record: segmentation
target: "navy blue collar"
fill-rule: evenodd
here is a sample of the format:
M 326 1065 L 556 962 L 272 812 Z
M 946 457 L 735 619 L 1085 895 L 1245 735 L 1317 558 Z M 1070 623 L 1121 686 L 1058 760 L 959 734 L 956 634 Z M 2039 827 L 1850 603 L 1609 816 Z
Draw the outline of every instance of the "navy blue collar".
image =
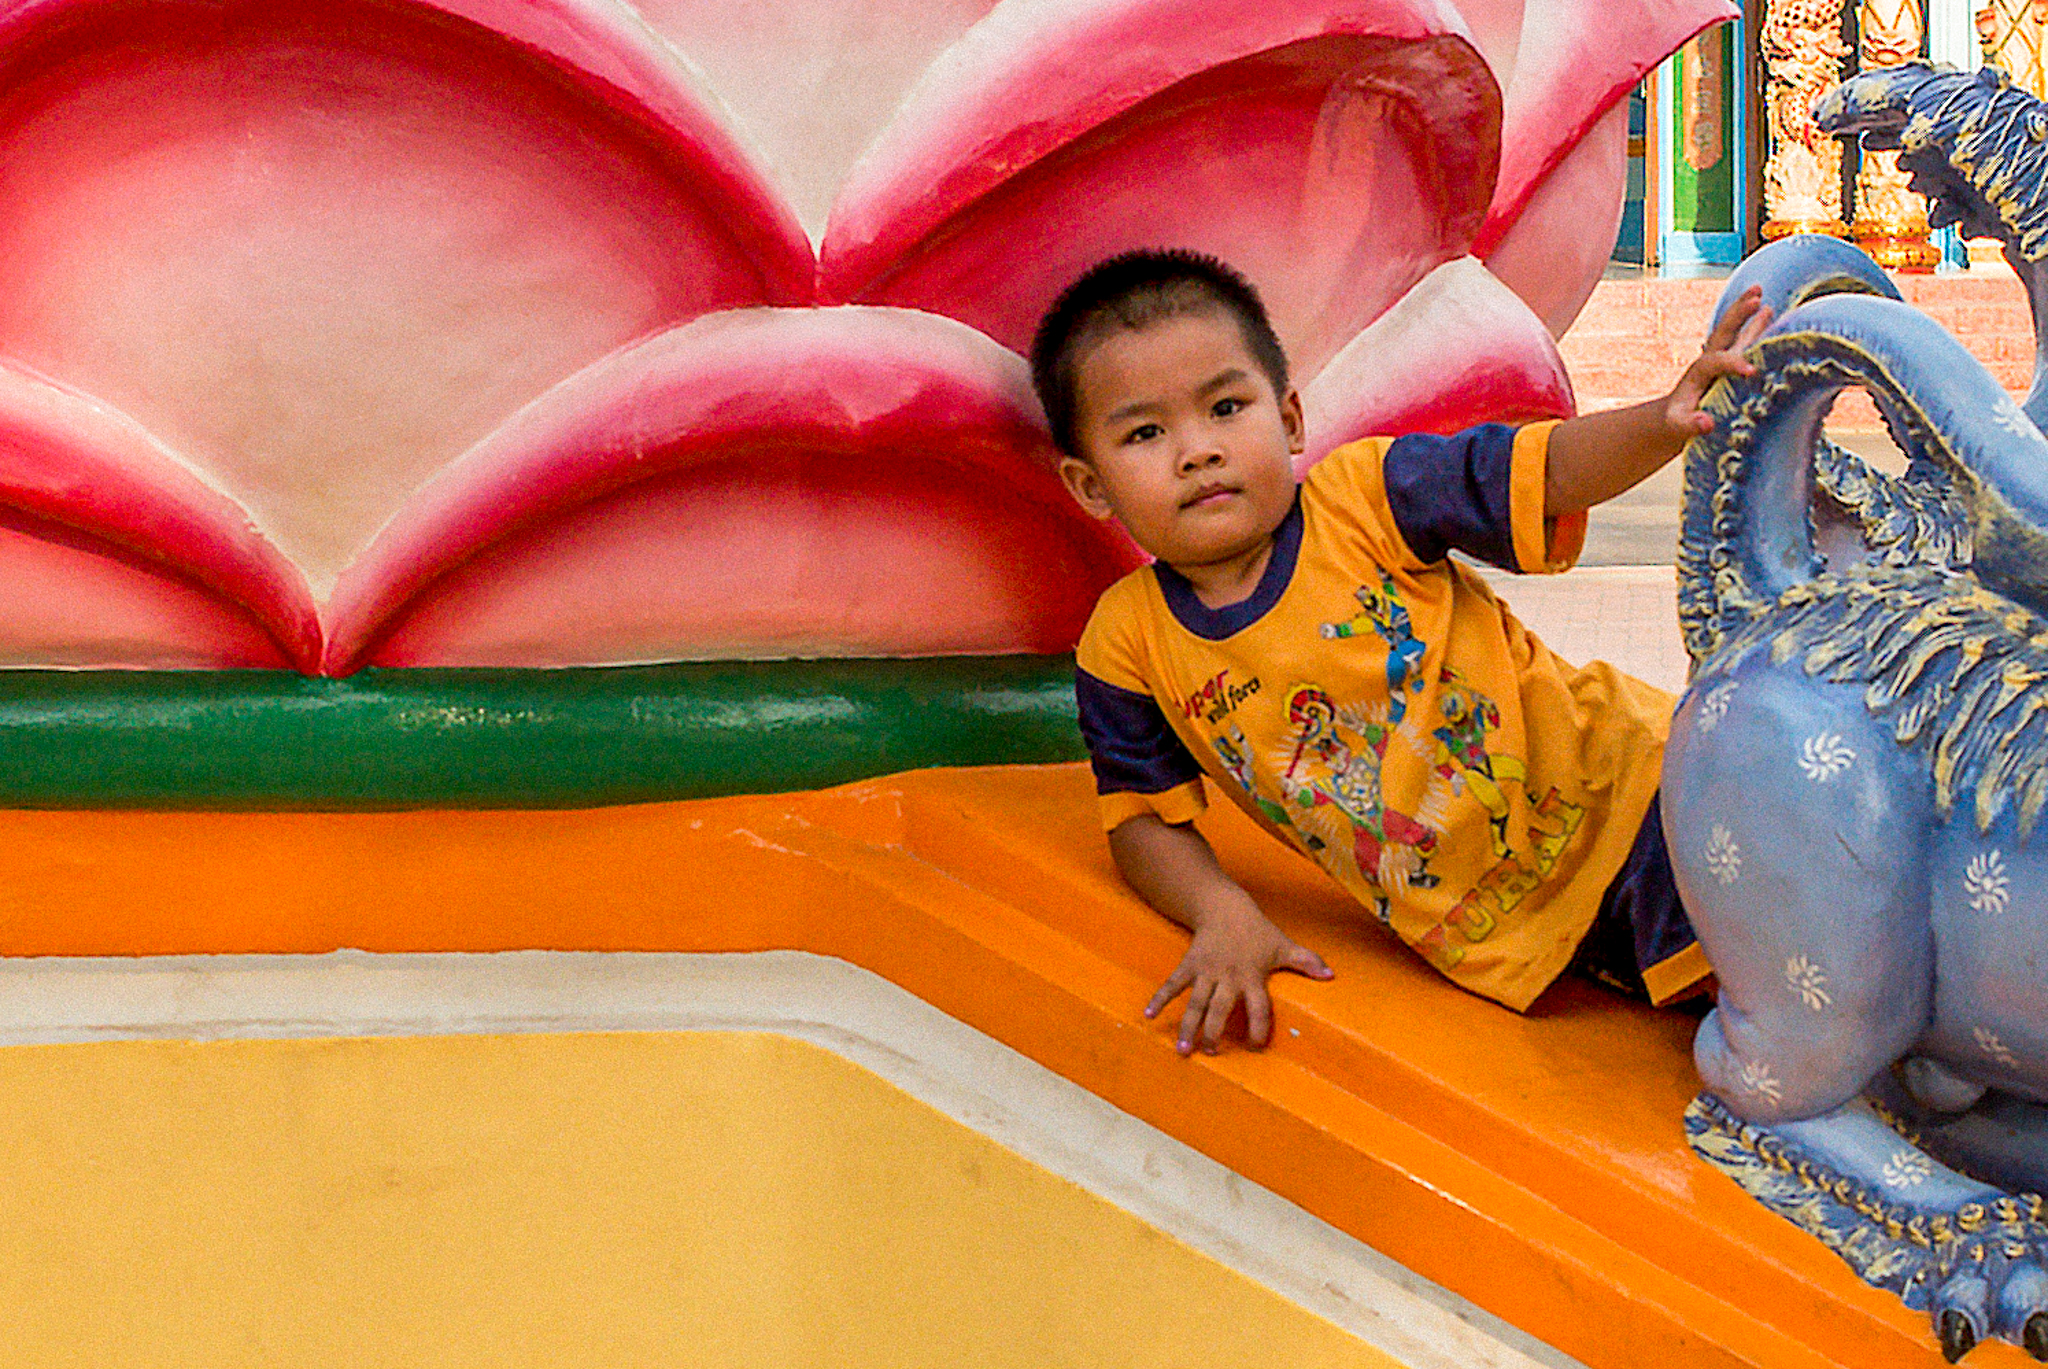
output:
M 1253 625 L 1278 602 L 1291 580 L 1298 559 L 1304 524 L 1300 491 L 1297 487 L 1294 503 L 1273 536 L 1273 548 L 1255 591 L 1244 600 L 1221 608 L 1211 608 L 1202 603 L 1188 579 L 1164 562 L 1154 562 L 1153 571 L 1167 605 L 1178 623 L 1195 636 L 1212 641 L 1221 641 Z

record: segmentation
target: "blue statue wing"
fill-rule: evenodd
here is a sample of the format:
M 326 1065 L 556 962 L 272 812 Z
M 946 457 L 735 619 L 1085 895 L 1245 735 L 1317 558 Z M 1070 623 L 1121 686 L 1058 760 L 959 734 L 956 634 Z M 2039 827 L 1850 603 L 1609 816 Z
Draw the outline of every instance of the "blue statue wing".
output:
M 1735 634 L 1715 662 L 1716 675 L 1762 647 L 1779 663 L 1795 660 L 1811 675 L 1836 683 L 1861 683 L 1865 706 L 1887 722 L 1899 744 L 1927 750 L 1937 807 L 1946 816 L 1960 798 L 1967 798 L 1980 831 L 1988 828 L 2015 802 L 2022 834 L 2030 833 L 2048 800 L 2048 620 L 1989 589 L 1966 572 L 1926 564 L 1866 564 L 1818 576 L 1780 596 L 1776 611 Z
M 1815 445 L 1814 483 L 1855 523 L 1874 561 L 1893 567 L 1919 563 L 1951 568 L 1966 566 L 1971 560 L 1970 529 L 1951 476 L 1937 464 L 1925 459 L 1911 459 L 1904 475 L 1895 477 L 1876 468 L 1850 450 L 1823 438 Z

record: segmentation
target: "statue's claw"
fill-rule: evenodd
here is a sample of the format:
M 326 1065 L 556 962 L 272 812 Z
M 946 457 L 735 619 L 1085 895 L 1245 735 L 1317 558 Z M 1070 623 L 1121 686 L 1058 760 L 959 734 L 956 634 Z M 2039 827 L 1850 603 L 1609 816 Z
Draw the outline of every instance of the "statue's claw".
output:
M 1996 1339 L 2021 1345 L 2036 1361 L 2048 1361 L 2048 1240 L 2040 1222 L 1998 1222 L 2000 1204 L 1967 1206 L 1942 1225 L 1952 1233 L 1930 1272 L 1938 1288 L 1929 1305 L 1933 1328 L 1945 1357 L 1952 1364 L 1981 1342 Z
M 1989 1321 L 1990 1285 L 1984 1277 L 1974 1272 L 1951 1277 L 1940 1289 L 1933 1308 L 1936 1331 L 1945 1359 L 1953 1364 L 1976 1345 Z
M 2040 1221 L 2006 1222 L 1998 1218 L 2017 1215 L 2016 1205 L 2033 1201 L 2026 1197 L 1990 1205 L 1969 1204 L 1938 1225 L 1950 1233 L 1930 1272 L 1938 1289 L 1928 1305 L 1934 1330 L 1945 1357 L 1953 1363 L 1982 1341 L 1996 1339 L 2018 1344 L 2038 1361 L 2048 1361 L 2048 1239 Z
M 1943 1358 L 1950 1363 L 1956 1363 L 1977 1344 L 1977 1336 L 1969 1317 L 1961 1311 L 1951 1309 L 1941 1312 L 1938 1332 Z
M 1930 1306 L 1934 1328 L 1945 1355 L 1952 1362 L 1982 1340 L 1997 1339 L 2021 1345 L 2037 1360 L 2048 1361 L 2048 1239 L 2039 1221 L 2016 1223 L 1998 1222 L 1992 1210 L 1974 1204 L 1956 1213 L 1953 1224 L 1958 1236 L 1937 1261 L 1948 1272 Z
M 2026 1322 L 2022 1333 L 2021 1342 L 2026 1351 L 2037 1361 L 2048 1362 L 2048 1313 L 2034 1313 Z

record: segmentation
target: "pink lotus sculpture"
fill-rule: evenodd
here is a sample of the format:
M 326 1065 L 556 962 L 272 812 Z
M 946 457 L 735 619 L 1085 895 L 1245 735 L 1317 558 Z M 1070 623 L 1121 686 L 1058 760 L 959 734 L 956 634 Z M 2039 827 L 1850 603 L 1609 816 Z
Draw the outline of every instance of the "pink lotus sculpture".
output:
M 221 0 L 11 0 L 0 7 L 0 666 L 275 667 L 343 674 L 365 665 L 569 666 L 733 656 L 946 654 L 1067 649 L 1101 586 L 1137 562 L 1135 550 L 1064 499 L 1019 351 L 1050 295 L 1092 260 L 1132 245 L 1184 245 L 1223 254 L 1262 283 L 1306 390 L 1315 454 L 1362 432 L 1568 412 L 1571 392 L 1552 343 L 1590 293 L 1614 235 L 1625 170 L 1623 96 L 1665 53 L 1735 8 L 1722 0 L 1002 0 Z

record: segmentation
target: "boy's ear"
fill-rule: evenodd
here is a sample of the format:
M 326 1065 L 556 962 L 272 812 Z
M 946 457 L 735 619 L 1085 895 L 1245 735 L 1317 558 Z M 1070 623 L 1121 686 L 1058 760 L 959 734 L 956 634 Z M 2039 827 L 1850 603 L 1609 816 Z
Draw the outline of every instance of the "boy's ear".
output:
M 1305 421 L 1302 401 L 1298 390 L 1290 387 L 1279 406 L 1288 440 L 1289 450 L 1292 455 L 1301 455 L 1305 449 Z
M 1071 496 L 1092 517 L 1102 520 L 1113 518 L 1113 511 L 1106 497 L 1100 475 L 1090 463 L 1070 455 L 1062 455 L 1059 467 L 1059 475 Z

